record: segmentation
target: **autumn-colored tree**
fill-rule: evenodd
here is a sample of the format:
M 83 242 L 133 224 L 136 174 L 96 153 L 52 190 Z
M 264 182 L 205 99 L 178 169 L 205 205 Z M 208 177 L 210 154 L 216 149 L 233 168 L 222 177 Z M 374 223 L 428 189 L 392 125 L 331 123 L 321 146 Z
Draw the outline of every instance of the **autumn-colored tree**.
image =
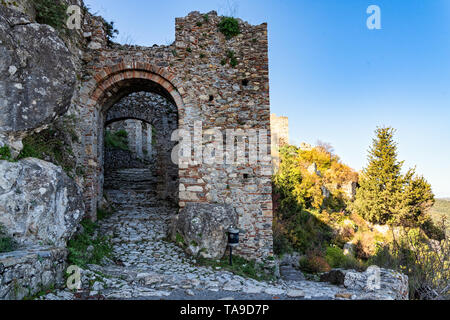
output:
M 281 248 L 286 247 L 287 243 L 294 248 L 303 252 L 315 246 L 322 247 L 324 243 L 329 243 L 332 233 L 330 227 L 314 216 L 311 212 L 328 211 L 339 212 L 345 208 L 345 195 L 337 188 L 331 187 L 341 185 L 345 182 L 357 180 L 357 173 L 340 162 L 339 158 L 330 152 L 331 147 L 316 147 L 309 150 L 303 149 L 287 144 L 280 149 L 281 167 L 273 178 L 274 204 L 274 245 L 276 252 L 283 252 Z M 331 188 L 325 190 L 327 186 Z
M 331 193 L 331 197 L 343 198 L 344 196 L 338 189 L 345 183 L 351 181 L 356 182 L 359 175 L 347 166 L 341 163 L 339 157 L 331 153 L 332 146 L 325 148 L 320 146 L 309 150 L 303 150 L 294 146 L 288 145 L 280 149 L 281 162 L 280 169 L 274 179 L 274 185 L 277 192 L 281 194 L 283 200 L 281 204 L 294 203 L 304 208 L 313 208 L 318 209 L 326 207 L 324 189 L 327 185 L 336 187 L 329 190 Z M 317 167 L 318 172 L 309 170 L 314 163 Z M 338 210 L 342 209 L 342 205 L 341 208 L 332 208 Z M 339 201 L 335 203 L 343 203 L 343 201 Z M 327 201 L 328 204 L 333 201 Z

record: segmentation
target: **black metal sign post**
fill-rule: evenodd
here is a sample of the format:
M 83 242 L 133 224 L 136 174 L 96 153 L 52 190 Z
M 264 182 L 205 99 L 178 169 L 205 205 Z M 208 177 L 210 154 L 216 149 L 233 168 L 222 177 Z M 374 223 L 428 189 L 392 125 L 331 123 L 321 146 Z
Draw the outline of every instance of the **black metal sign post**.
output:
M 232 258 L 232 251 L 233 249 L 230 245 L 230 250 L 229 263 L 231 267 L 233 265 Z

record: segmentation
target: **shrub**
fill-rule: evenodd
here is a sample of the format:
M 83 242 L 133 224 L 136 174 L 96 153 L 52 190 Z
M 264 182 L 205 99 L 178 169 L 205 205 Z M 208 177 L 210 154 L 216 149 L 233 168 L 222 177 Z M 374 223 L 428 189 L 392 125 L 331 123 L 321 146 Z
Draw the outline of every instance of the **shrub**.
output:
M 184 238 L 181 234 L 177 233 L 176 235 L 176 239 L 175 240 L 176 244 L 181 246 L 184 247 L 186 246 L 186 243 Z
M 97 219 L 100 221 L 105 219 L 111 216 L 114 212 L 109 210 L 106 210 L 98 208 L 97 211 Z
M 299 261 L 299 266 L 301 270 L 307 273 L 320 273 L 327 272 L 331 270 L 331 268 L 324 256 L 322 249 L 319 247 L 315 247 L 307 251 L 306 256 L 301 257 Z
M 295 146 L 285 145 L 280 149 L 281 163 L 280 167 L 273 180 L 275 185 L 279 190 L 283 198 L 289 198 L 307 209 L 330 209 L 333 211 L 342 211 L 345 207 L 345 203 L 343 197 L 343 193 L 338 190 L 331 190 L 331 198 L 325 200 L 322 188 L 329 184 L 338 185 L 342 185 L 344 181 L 353 181 L 357 179 L 357 175 L 353 170 L 341 163 L 338 157 L 329 152 L 317 147 L 310 150 L 303 150 Z M 312 164 L 316 164 L 321 176 L 309 170 Z
M 34 0 L 34 6 L 36 13 L 36 20 L 38 23 L 50 25 L 51 26 L 58 30 L 64 29 L 66 25 L 67 14 L 66 13 L 67 9 L 67 5 L 61 1 L 57 0 Z
M 227 40 L 232 38 L 240 34 L 240 30 L 239 23 L 236 18 L 230 17 L 223 17 L 220 22 L 218 26 L 219 27 L 219 31 L 224 34 Z
M 404 233 L 401 237 L 388 245 L 379 248 L 374 256 L 369 260 L 370 264 L 374 264 L 386 268 L 393 269 L 408 275 L 409 279 L 410 298 L 422 300 L 446 300 L 450 299 L 450 242 L 448 238 L 440 242 L 436 241 L 430 241 L 416 229 Z
M 318 256 L 308 256 L 306 257 L 302 257 L 299 262 L 300 269 L 305 272 L 308 273 L 322 273 L 330 271 L 331 269 L 324 257 Z
M 128 140 L 128 133 L 124 130 L 120 130 L 114 133 L 108 130 L 107 130 L 105 134 L 105 145 L 107 148 L 114 149 L 120 149 L 125 151 L 129 151 Z
M 230 64 L 233 68 L 237 66 L 238 65 L 238 61 L 237 60 L 235 57 L 231 57 L 233 58 L 230 58 Z
M 226 58 L 225 58 L 221 60 L 221 65 L 224 65 L 229 61 L 230 64 L 233 68 L 237 66 L 238 62 L 237 57 L 236 59 L 235 52 L 232 50 L 227 50 L 226 54 Z
M 339 268 L 343 266 L 347 257 L 344 254 L 343 250 L 337 247 L 335 247 L 329 246 L 326 250 L 326 257 L 325 257 L 328 264 L 333 268 Z
M 297 251 L 304 252 L 319 246 L 321 248 L 332 240 L 332 228 L 318 218 L 319 214 L 313 210 L 305 210 L 298 206 L 296 202 L 289 199 L 284 199 L 279 205 L 275 202 L 274 207 L 275 220 L 278 225 L 278 230 L 276 235 L 278 243 L 285 241 L 280 238 L 285 237 L 292 248 Z
M 108 43 L 109 44 L 111 44 L 113 39 L 114 39 L 119 32 L 114 26 L 114 21 L 108 22 L 105 20 L 103 20 L 103 22 L 105 30 Z
M 427 220 L 422 226 L 422 228 L 425 233 L 429 238 L 434 239 L 440 241 L 444 240 L 448 231 L 447 223 L 447 219 L 445 216 L 441 216 L 441 221 L 436 222 L 431 219 Z
M 362 262 L 351 256 L 346 256 L 341 248 L 329 246 L 326 250 L 326 260 L 329 265 L 333 268 L 354 269 L 359 271 L 363 271 L 366 269 L 366 265 Z
M 364 231 L 370 230 L 369 229 L 367 223 L 361 216 L 353 212 L 352 212 L 349 217 L 353 223 L 355 223 L 357 227 L 357 230 Z

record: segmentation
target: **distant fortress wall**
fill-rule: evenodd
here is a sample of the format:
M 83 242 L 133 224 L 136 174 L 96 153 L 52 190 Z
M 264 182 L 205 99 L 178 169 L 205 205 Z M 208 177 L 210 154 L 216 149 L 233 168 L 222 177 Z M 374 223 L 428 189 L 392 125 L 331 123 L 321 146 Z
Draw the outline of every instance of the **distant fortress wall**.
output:
M 271 114 L 270 118 L 271 136 L 271 152 L 273 164 L 273 168 L 274 172 L 278 171 L 280 164 L 280 156 L 279 151 L 282 146 L 289 143 L 289 121 L 288 117 L 280 117 L 275 114 Z

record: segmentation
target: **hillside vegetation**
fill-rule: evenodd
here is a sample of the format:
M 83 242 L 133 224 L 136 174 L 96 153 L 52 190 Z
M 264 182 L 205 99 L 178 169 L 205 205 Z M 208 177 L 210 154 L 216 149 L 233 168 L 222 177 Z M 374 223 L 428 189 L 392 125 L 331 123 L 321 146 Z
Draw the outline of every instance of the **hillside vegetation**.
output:
M 434 222 L 437 224 L 441 223 L 443 219 L 445 220 L 447 233 L 450 233 L 450 199 L 437 199 L 434 206 L 430 209 L 430 214 Z
M 430 212 L 433 207 L 433 216 L 442 215 L 443 208 L 450 208 L 450 203 L 435 202 L 431 187 L 424 177 L 416 175 L 412 168 L 402 175 L 403 162 L 397 159 L 397 146 L 393 138 L 395 130 L 391 128 L 378 128 L 368 158 L 368 165 L 359 175 L 349 167 L 342 163 L 337 155 L 333 154 L 332 148 L 321 146 L 305 149 L 290 145 L 283 146 L 280 150 L 281 163 L 279 170 L 273 178 L 274 200 L 274 249 L 276 254 L 281 255 L 294 252 L 300 253 L 301 257 L 299 263 L 302 271 L 313 276 L 328 271 L 332 268 L 339 268 L 363 270 L 373 264 L 405 273 L 409 276 L 411 299 L 437 299 L 450 297 L 450 291 L 448 285 L 450 277 L 450 246 L 443 227 L 439 226 L 437 219 L 431 219 Z M 356 191 L 347 186 L 357 183 L 358 187 Z

